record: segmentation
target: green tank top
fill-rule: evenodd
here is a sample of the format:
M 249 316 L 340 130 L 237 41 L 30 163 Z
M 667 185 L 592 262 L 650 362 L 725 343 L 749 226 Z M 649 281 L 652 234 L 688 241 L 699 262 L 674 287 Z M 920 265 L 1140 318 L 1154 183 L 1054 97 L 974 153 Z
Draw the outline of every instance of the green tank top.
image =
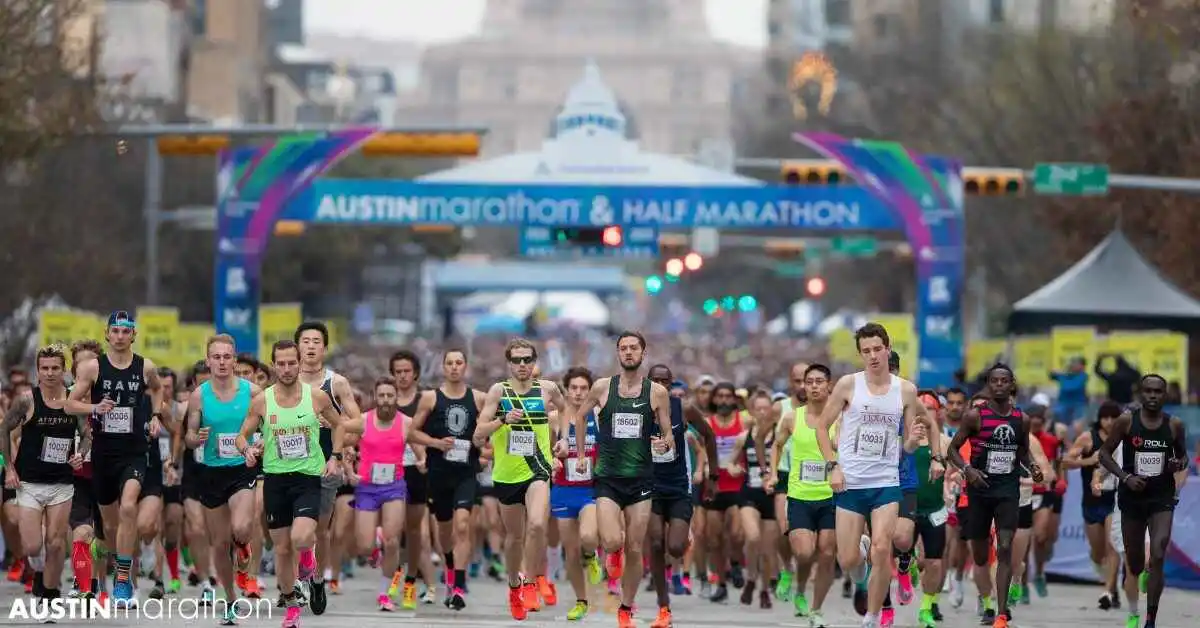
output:
M 686 434 L 685 443 L 688 459 L 688 469 L 694 470 L 697 469 L 697 464 L 695 448 L 692 446 L 692 442 L 700 443 L 700 435 L 697 429 L 689 423 Z M 690 483 L 693 478 L 689 478 Z
M 943 481 L 942 477 L 933 482 L 929 481 L 929 472 L 931 464 L 931 449 L 929 445 L 921 445 L 913 454 L 915 461 L 916 471 L 919 482 L 917 490 L 917 514 L 926 515 L 936 512 L 945 507 L 943 495 Z
M 274 385 L 265 390 L 265 403 L 263 471 L 268 474 L 296 473 L 317 476 L 322 476 L 326 463 L 319 441 L 320 423 L 314 409 L 310 385 L 300 382 L 302 393 L 299 403 L 295 407 L 286 408 L 277 404 Z
M 808 427 L 806 420 L 807 406 L 795 409 L 795 422 L 791 439 L 791 461 L 788 482 L 788 497 L 803 501 L 818 501 L 833 498 L 833 493 L 826 472 L 826 462 L 817 443 L 815 429 Z M 830 436 L 832 440 L 834 428 L 830 427 Z
M 597 428 L 597 461 L 596 476 L 611 478 L 653 478 L 653 463 L 651 447 L 650 429 L 656 418 L 651 402 L 651 381 L 644 377 L 639 395 L 633 398 L 624 398 L 619 395 L 619 376 L 613 376 L 610 381 L 608 397 L 599 414 Z
M 493 433 L 490 440 L 494 451 L 494 461 L 492 473 L 493 482 L 503 484 L 517 484 L 538 480 L 548 481 L 551 473 L 551 447 L 549 422 L 539 380 L 535 380 L 530 390 L 523 394 L 517 394 L 508 381 L 502 384 L 503 390 L 498 412 L 503 415 L 514 409 L 523 410 L 523 421 L 515 424 L 505 424 Z

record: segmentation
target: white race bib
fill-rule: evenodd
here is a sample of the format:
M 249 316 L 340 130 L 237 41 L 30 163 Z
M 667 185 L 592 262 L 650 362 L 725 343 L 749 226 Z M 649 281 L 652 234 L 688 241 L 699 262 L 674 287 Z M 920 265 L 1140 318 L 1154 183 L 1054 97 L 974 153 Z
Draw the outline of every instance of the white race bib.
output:
M 519 456 L 533 456 L 537 448 L 536 436 L 534 432 L 530 431 L 510 431 L 507 444 L 508 454 Z
M 800 477 L 801 481 L 806 482 L 824 482 L 827 480 L 826 469 L 826 462 L 822 460 L 805 460 L 801 462 Z
M 933 526 L 940 526 L 946 523 L 949 514 L 947 509 L 943 507 L 937 511 L 929 514 L 928 519 Z
M 881 459 L 885 455 L 889 430 L 886 426 L 878 425 L 861 425 L 858 430 L 856 442 L 856 452 L 863 458 Z
M 1032 502 L 1033 492 L 1033 486 L 1022 483 L 1019 492 L 1019 507 L 1029 506 Z
M 193 455 L 194 461 L 198 464 L 204 464 L 205 457 L 204 456 L 204 446 L 193 448 Z
M 74 438 L 61 438 L 45 436 L 43 440 L 40 459 L 43 462 L 51 464 L 63 464 L 67 463 Z
M 225 459 L 237 458 L 241 456 L 240 452 L 237 450 L 236 443 L 237 434 L 220 434 L 218 437 L 218 457 Z
M 621 439 L 635 439 L 641 437 L 642 421 L 642 414 L 634 413 L 617 412 L 612 415 L 612 434 L 614 438 Z
M 672 448 L 661 454 L 657 452 L 652 451 L 652 459 L 654 463 L 667 463 L 674 462 L 676 458 L 675 449 Z
M 278 454 L 281 459 L 288 460 L 294 460 L 306 458 L 309 454 L 309 446 L 307 433 L 302 432 L 293 434 L 285 434 L 278 436 L 277 441 Z
M 444 453 L 444 459 L 450 462 L 463 463 L 467 463 L 472 441 L 463 439 L 455 439 L 452 448 Z
M 1166 458 L 1164 452 L 1135 452 L 1135 473 L 1140 476 L 1147 478 L 1157 477 L 1163 473 Z
M 171 456 L 171 439 L 160 439 L 158 441 L 160 459 L 164 461 L 168 460 Z
M 132 408 L 126 407 L 114 407 L 108 413 L 104 415 L 102 429 L 103 433 L 118 434 L 132 434 Z
M 587 482 L 592 480 L 592 466 L 590 458 L 582 458 L 585 462 L 585 468 L 582 473 L 577 470 L 576 465 L 579 458 L 568 458 L 565 462 L 566 479 L 570 482 Z
M 1001 475 L 1006 474 L 1011 474 L 1014 468 L 1016 456 L 1015 452 L 1011 451 L 988 451 L 986 472 L 990 475 L 995 474 Z
M 417 465 L 417 457 L 414 450 L 412 449 L 411 445 L 406 444 L 403 457 L 402 464 L 407 467 Z
M 1118 481 L 1115 475 L 1105 473 L 1101 481 L 1101 491 L 1115 491 L 1118 487 Z
M 758 469 L 751 469 L 748 479 L 748 484 L 750 488 L 763 488 L 763 479 L 761 473 Z
M 396 465 L 392 463 L 372 463 L 370 471 L 370 480 L 371 484 L 380 485 L 387 485 L 396 482 Z
M 1043 495 L 1039 494 L 1035 494 L 1031 501 L 1031 507 L 1036 510 L 1040 508 L 1043 500 Z

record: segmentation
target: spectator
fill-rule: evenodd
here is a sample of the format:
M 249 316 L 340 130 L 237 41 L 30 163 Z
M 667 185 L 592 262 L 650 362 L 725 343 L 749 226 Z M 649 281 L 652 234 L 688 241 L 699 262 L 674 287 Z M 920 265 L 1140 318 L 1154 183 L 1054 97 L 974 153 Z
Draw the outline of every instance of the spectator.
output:
M 1084 417 L 1088 404 L 1087 389 L 1088 374 L 1086 370 L 1086 361 L 1081 357 L 1075 357 L 1070 360 L 1066 372 L 1050 372 L 1050 378 L 1058 383 L 1059 388 L 1055 414 L 1060 421 L 1069 425 Z
M 1093 372 L 1107 383 L 1107 398 L 1123 406 L 1132 403 L 1135 389 L 1142 375 L 1124 357 L 1118 354 L 1101 353 L 1097 357 Z M 1106 358 L 1113 358 L 1115 367 L 1110 371 L 1103 370 Z

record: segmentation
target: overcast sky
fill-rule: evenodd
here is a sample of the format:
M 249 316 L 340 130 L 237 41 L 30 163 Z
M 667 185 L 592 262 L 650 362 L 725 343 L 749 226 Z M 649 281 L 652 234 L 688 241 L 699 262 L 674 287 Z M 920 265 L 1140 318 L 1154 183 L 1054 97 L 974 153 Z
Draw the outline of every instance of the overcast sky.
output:
M 462 38 L 477 32 L 486 0 L 305 0 L 306 30 L 351 35 L 361 35 L 378 39 L 393 39 L 423 42 L 437 42 Z M 711 31 L 717 38 L 746 46 L 762 47 L 765 39 L 764 19 L 766 0 L 704 0 Z

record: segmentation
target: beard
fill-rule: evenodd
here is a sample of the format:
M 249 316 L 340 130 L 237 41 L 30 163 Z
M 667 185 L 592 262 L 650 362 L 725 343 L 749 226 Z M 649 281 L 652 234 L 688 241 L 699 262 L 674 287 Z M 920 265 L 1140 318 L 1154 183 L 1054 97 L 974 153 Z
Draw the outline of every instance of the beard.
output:
M 631 364 L 629 363 L 621 362 L 621 366 L 624 371 L 629 372 L 633 372 L 638 370 L 641 366 L 643 362 L 641 359 L 636 362 Z

